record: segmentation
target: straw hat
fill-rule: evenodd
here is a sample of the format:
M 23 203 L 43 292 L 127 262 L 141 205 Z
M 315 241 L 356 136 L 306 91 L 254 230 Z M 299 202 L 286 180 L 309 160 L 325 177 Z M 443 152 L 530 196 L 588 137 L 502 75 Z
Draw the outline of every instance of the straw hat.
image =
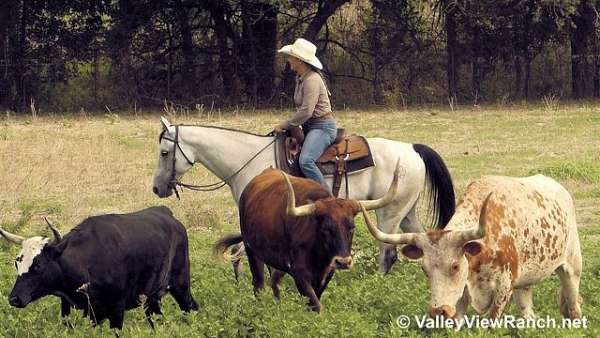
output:
M 277 51 L 297 58 L 319 69 L 323 69 L 323 66 L 319 59 L 316 56 L 316 52 L 317 48 L 314 44 L 307 40 L 302 38 L 298 38 L 292 45 L 286 45 Z

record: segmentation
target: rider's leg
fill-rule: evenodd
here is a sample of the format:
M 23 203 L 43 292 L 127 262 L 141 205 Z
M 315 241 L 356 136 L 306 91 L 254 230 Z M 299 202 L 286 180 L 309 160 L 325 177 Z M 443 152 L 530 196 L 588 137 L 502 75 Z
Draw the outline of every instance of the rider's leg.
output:
M 332 144 L 335 139 L 335 128 L 314 128 L 309 130 L 305 137 L 304 143 L 302 149 L 299 160 L 300 167 L 304 175 L 308 178 L 310 178 L 316 181 L 323 186 L 327 188 L 323 175 L 316 164 L 316 160 L 321 156 L 328 146 Z

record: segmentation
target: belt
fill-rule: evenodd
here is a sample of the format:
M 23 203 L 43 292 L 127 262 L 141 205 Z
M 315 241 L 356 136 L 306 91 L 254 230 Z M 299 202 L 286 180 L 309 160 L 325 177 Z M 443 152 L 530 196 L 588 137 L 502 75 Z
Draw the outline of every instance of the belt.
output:
M 329 119 L 333 119 L 333 115 L 331 112 L 322 116 L 316 117 L 312 117 L 306 122 L 314 122 L 312 121 L 319 122 L 324 121 Z

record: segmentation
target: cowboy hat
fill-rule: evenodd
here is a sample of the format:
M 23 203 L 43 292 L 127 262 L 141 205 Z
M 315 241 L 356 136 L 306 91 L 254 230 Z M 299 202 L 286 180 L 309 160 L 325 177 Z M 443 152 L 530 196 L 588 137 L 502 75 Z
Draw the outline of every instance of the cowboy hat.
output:
M 319 69 L 323 69 L 323 66 L 319 59 L 316 57 L 316 53 L 317 47 L 312 43 L 307 40 L 302 38 L 297 38 L 293 45 L 286 45 L 277 51 L 297 58 Z

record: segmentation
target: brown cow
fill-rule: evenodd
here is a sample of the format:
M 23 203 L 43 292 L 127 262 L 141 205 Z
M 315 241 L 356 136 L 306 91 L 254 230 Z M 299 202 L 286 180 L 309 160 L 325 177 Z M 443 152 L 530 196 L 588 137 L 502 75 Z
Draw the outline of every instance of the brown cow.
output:
M 313 180 L 288 176 L 280 170 L 268 169 L 253 179 L 244 190 L 240 198 L 239 207 L 241 234 L 227 236 L 219 240 L 215 245 L 215 254 L 223 258 L 228 247 L 243 241 L 252 275 L 255 294 L 264 287 L 264 263 L 275 269 L 271 277 L 271 286 L 275 297 L 279 296 L 278 284 L 284 274 L 288 273 L 293 277 L 299 292 L 309 298 L 309 307 L 316 312 L 321 310 L 320 298 L 336 269 L 346 269 L 352 267 L 351 247 L 354 229 L 354 218 L 360 211 L 361 202 L 366 209 L 379 209 L 391 202 L 396 194 L 399 172 L 398 165 L 390 189 L 382 199 L 367 201 L 346 200 L 332 197 L 328 191 Z M 303 205 L 296 208 L 296 200 Z

